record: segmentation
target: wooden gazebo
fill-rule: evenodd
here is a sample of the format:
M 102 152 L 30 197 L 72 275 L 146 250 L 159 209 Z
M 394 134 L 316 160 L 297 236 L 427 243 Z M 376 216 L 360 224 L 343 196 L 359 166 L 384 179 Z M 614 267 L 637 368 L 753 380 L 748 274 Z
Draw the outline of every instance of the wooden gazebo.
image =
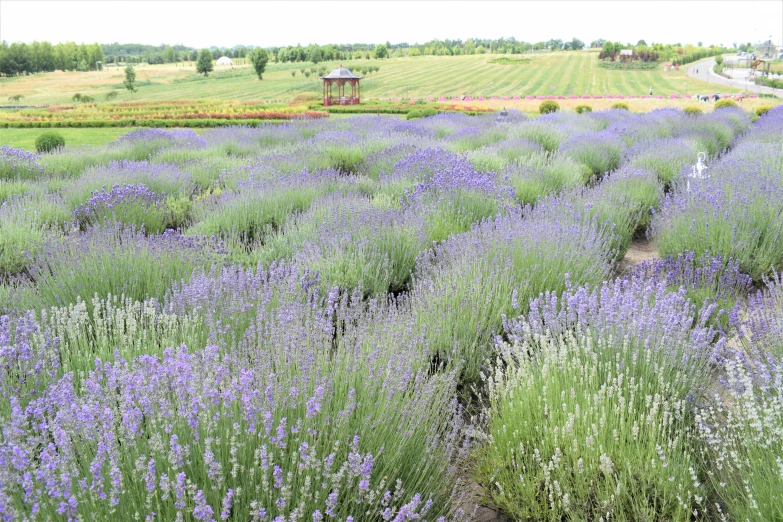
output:
M 341 65 L 326 76 L 320 77 L 323 81 L 323 94 L 324 106 L 339 105 L 355 105 L 360 103 L 360 81 L 362 77 L 354 75 L 350 70 Z M 350 86 L 350 91 L 348 94 L 345 86 Z

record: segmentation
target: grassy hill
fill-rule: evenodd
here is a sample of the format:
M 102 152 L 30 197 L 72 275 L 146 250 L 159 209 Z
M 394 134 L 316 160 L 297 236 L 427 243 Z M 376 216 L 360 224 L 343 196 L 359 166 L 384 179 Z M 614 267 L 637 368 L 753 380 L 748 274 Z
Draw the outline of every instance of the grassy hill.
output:
M 647 94 L 652 85 L 655 94 L 682 94 L 686 92 L 714 92 L 714 85 L 688 78 L 683 70 L 664 72 L 662 66 L 654 70 L 621 71 L 599 68 L 596 52 L 580 51 L 529 55 L 483 55 L 400 58 L 381 60 L 356 60 L 343 63 L 349 68 L 360 69 L 362 65 L 377 65 L 381 70 L 370 74 L 361 84 L 362 98 L 418 97 L 471 95 L 476 96 L 575 95 L 590 94 Z M 156 65 L 136 67 L 139 90 L 134 99 L 140 100 L 184 100 L 207 99 L 256 100 L 289 100 L 301 92 L 321 92 L 321 84 L 314 74 L 307 80 L 299 71 L 302 67 L 311 68 L 311 63 L 270 64 L 262 82 L 258 80 L 249 65 L 218 69 L 207 78 L 196 74 L 193 66 Z M 103 71 L 89 72 L 58 72 L 0 79 L 0 102 L 16 94 L 24 95 L 24 104 L 66 104 L 76 92 L 92 96 L 99 102 L 111 90 L 119 90 L 118 101 L 127 101 L 131 96 L 122 88 L 123 72 L 121 68 L 111 68 Z M 337 61 L 322 64 L 329 69 L 338 66 Z M 722 92 L 733 92 L 737 89 L 721 88 Z

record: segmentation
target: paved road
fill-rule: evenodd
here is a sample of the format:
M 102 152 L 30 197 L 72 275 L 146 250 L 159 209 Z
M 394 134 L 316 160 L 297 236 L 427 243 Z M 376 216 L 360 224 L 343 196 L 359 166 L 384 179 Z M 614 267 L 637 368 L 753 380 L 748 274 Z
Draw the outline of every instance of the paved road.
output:
M 714 57 L 697 63 L 687 64 L 686 74 L 691 77 L 707 82 L 742 89 L 749 93 L 760 93 L 773 94 L 779 97 L 783 97 L 783 90 L 762 86 L 757 86 L 752 83 L 747 83 L 743 80 L 735 79 L 728 79 L 716 74 L 713 70 L 715 63 Z M 712 93 L 697 93 L 700 94 L 714 94 Z M 698 68 L 698 73 L 693 72 Z

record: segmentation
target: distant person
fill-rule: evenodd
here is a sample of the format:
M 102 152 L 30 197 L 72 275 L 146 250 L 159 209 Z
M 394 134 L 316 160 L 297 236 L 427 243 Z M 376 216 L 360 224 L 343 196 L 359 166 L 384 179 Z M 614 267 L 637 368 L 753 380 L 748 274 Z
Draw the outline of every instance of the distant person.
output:
M 653 94 L 653 87 L 651 86 L 649 91 L 649 95 L 652 96 Z

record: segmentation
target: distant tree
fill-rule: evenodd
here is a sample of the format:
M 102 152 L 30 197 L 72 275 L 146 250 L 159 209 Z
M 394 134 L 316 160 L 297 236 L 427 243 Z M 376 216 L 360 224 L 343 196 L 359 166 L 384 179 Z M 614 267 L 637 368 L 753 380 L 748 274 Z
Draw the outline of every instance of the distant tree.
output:
M 698 47 L 702 47 L 703 44 L 700 40 L 697 44 Z
M 251 63 L 254 68 L 259 80 L 261 80 L 267 64 L 269 60 L 269 56 L 266 50 L 262 48 L 258 48 L 251 52 L 248 56 Z
M 388 50 L 385 44 L 380 44 L 375 48 L 375 52 L 374 54 L 376 59 L 379 59 L 388 58 Z
M 311 72 L 308 70 L 306 70 L 304 74 L 306 78 L 309 78 L 311 76 Z
M 80 59 L 77 66 L 77 70 L 82 72 L 89 71 L 89 66 L 87 62 L 83 57 L 82 59 Z
M 165 61 L 168 63 L 173 63 L 177 61 L 177 58 L 174 50 L 171 46 L 167 46 L 164 52 Z
M 111 91 L 105 95 L 105 99 L 108 101 L 115 100 L 118 94 L 117 91 Z
M 216 60 L 220 58 L 222 54 L 221 50 L 216 48 L 217 49 L 213 49 L 210 54 L 214 60 Z
M 19 103 L 24 97 L 24 96 L 20 94 L 18 95 L 12 96 L 8 98 L 9 102 L 14 103 Z
M 82 95 L 79 93 L 77 93 L 72 96 L 72 101 L 76 102 L 80 102 L 82 98 Z
M 208 49 L 204 49 L 200 52 L 196 66 L 197 73 L 204 74 L 206 78 L 209 72 L 212 72 L 214 67 L 213 64 L 213 55 Z
M 573 50 L 581 50 L 585 47 L 585 43 L 577 38 L 573 38 L 571 42 L 570 43 L 570 48 Z
M 319 47 L 314 44 L 310 49 L 308 53 L 308 60 L 315 64 L 319 63 L 322 59 L 322 55 L 321 51 Z
M 475 54 L 485 54 L 486 52 L 486 48 L 482 45 L 480 45 L 475 48 Z
M 646 47 L 647 45 L 646 41 L 644 39 L 640 39 L 637 43 L 636 46 L 644 46 Z
M 419 49 L 415 47 L 414 47 L 409 50 L 408 55 L 410 57 L 414 57 L 421 56 L 421 53 Z
M 81 98 L 81 102 L 84 103 L 91 103 L 95 101 L 95 100 L 93 97 L 85 95 L 82 95 Z
M 193 50 L 189 52 L 188 57 L 189 61 L 195 61 L 197 60 L 199 55 L 198 51 L 194 50 Z
M 131 65 L 127 65 L 124 71 L 125 73 L 125 79 L 123 83 L 125 87 L 131 94 L 133 99 L 133 93 L 137 91 L 137 89 L 135 86 L 136 78 L 136 74 L 134 69 Z
M 602 48 L 606 42 L 606 40 L 604 39 L 599 39 L 592 41 L 590 45 L 591 48 Z
M 292 77 L 295 77 L 297 72 L 296 70 L 292 70 L 291 73 Z

